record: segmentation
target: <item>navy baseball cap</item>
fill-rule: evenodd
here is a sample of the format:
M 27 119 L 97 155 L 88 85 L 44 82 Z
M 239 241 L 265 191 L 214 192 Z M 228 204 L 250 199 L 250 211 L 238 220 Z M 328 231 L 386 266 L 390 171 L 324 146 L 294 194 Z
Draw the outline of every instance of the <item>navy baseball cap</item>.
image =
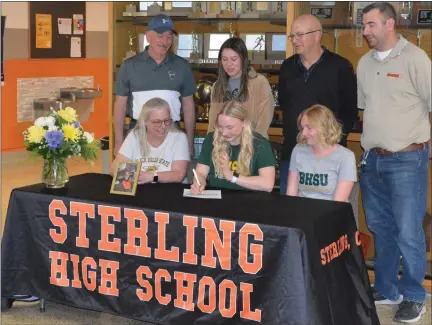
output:
M 158 32 L 156 33 L 161 34 L 167 31 L 171 31 L 175 34 L 177 35 L 177 33 L 174 29 L 174 25 L 172 20 L 169 16 L 162 14 L 160 14 L 153 17 L 148 24 L 148 30 Z

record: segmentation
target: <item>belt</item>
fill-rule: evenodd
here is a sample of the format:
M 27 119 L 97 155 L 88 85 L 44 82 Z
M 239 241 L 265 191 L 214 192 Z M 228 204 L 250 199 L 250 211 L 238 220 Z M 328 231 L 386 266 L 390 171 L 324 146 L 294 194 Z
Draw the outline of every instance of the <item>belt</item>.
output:
M 395 152 L 390 151 L 385 149 L 379 148 L 372 148 L 370 151 L 380 155 L 388 155 L 399 152 L 406 152 L 423 149 L 428 146 L 428 142 L 423 142 L 425 143 L 416 144 L 412 144 L 399 151 Z

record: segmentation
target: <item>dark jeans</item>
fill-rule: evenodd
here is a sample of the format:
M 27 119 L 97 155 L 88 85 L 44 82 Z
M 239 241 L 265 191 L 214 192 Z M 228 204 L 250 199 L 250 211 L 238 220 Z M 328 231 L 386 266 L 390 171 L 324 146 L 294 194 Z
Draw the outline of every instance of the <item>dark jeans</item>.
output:
M 395 300 L 402 294 L 405 300 L 422 303 L 425 299 L 426 292 L 422 285 L 426 269 L 426 255 L 425 234 L 422 226 L 427 206 L 428 147 L 422 149 L 405 152 L 399 152 L 388 155 L 379 155 L 373 152 L 367 152 L 363 154 L 365 164 L 360 167 L 360 182 L 364 208 L 368 227 L 375 236 L 376 261 L 375 266 L 375 289 L 388 299 Z M 398 279 L 401 255 L 403 266 L 402 278 Z

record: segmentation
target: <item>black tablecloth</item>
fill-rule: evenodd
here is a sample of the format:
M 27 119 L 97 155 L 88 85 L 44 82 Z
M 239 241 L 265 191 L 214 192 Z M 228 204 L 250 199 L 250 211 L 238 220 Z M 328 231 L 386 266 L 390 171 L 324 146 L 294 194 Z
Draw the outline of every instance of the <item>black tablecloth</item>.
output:
M 162 324 L 188 325 L 197 324 L 230 324 L 307 325 L 312 324 L 365 325 L 379 324 L 369 285 L 369 280 L 359 244 L 359 238 L 350 204 L 300 198 L 282 197 L 277 194 L 222 190 L 222 200 L 204 200 L 182 197 L 185 184 L 151 184 L 138 186 L 135 197 L 109 194 L 112 177 L 100 174 L 85 174 L 72 177 L 66 188 L 58 190 L 46 189 L 42 183 L 13 190 L 10 199 L 2 245 L 2 298 L 18 294 L 32 294 L 46 299 L 79 307 L 114 313 L 124 316 Z M 147 253 L 125 253 L 129 230 L 135 227 L 147 228 Z M 193 244 L 196 264 L 184 259 L 190 228 L 195 235 Z M 178 257 L 168 262 L 167 255 L 156 257 L 156 250 L 164 246 Z M 128 224 L 129 217 L 139 212 L 144 213 L 147 225 L 142 221 Z M 80 219 L 77 209 L 89 213 Z M 182 286 L 194 288 L 182 295 Z M 208 238 L 219 238 L 222 242 L 214 244 Z M 187 229 L 185 224 L 194 220 L 196 224 Z M 112 283 L 106 280 L 113 272 L 115 276 Z M 62 270 L 60 266 L 63 258 L 67 266 Z M 209 259 L 212 248 L 215 259 Z M 143 244 L 136 239 L 134 245 Z M 87 271 L 81 271 L 85 263 Z M 245 265 L 251 266 L 246 273 Z M 105 246 L 100 244 L 104 237 Z

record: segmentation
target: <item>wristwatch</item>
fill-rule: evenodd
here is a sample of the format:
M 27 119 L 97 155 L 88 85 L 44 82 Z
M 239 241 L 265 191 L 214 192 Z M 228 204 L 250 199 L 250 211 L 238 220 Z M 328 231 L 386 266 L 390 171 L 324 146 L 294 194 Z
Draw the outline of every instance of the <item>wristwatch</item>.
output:
M 153 182 L 151 183 L 158 183 L 158 177 L 157 172 L 154 172 L 153 175 Z

